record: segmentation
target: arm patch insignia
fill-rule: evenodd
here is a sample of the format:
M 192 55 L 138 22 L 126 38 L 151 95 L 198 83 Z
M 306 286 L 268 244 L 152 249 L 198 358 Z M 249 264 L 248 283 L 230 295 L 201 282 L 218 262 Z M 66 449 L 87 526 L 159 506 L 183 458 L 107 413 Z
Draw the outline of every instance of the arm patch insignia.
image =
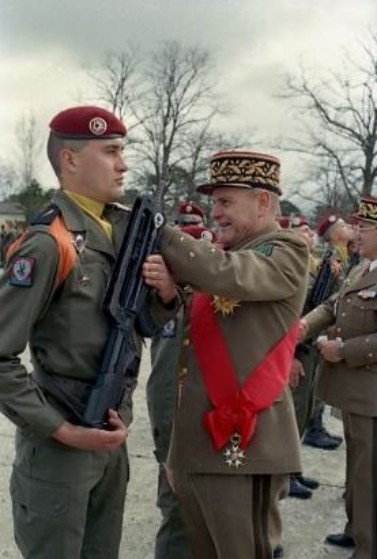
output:
M 273 251 L 274 247 L 274 245 L 270 244 L 261 244 L 253 249 L 254 251 L 259 253 L 267 257 L 270 257 Z
M 28 257 L 16 257 L 13 262 L 10 270 L 9 279 L 9 284 L 14 286 L 23 287 L 30 287 L 33 285 L 33 281 L 35 260 L 36 259 Z

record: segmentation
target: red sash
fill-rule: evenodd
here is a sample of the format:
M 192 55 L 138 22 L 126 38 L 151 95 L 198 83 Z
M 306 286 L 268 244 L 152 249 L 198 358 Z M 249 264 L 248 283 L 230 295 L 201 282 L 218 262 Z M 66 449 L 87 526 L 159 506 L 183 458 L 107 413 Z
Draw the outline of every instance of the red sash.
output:
M 229 351 L 212 307 L 210 294 L 196 293 L 193 298 L 190 315 L 191 329 L 191 337 L 195 353 L 210 402 L 214 409 L 206 413 L 204 419 L 204 424 L 212 438 L 215 447 L 217 451 L 221 450 L 236 432 L 241 437 L 240 448 L 245 449 L 248 445 L 255 431 L 258 413 L 269 408 L 280 395 L 289 382 L 289 375 L 298 334 L 298 323 L 275 345 L 261 363 L 252 370 L 241 388 L 240 388 Z

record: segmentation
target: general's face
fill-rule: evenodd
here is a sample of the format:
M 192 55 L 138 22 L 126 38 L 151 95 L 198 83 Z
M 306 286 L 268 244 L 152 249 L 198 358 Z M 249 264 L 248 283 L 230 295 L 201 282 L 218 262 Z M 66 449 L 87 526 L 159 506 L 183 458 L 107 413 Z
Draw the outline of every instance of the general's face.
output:
M 252 191 L 245 189 L 239 188 L 219 187 L 214 190 L 212 197 L 214 203 L 212 211 L 212 217 L 216 223 L 218 235 L 218 242 L 225 248 L 231 248 L 253 237 L 258 232 L 258 223 L 259 207 L 257 195 Z
M 357 245 L 358 243 L 359 252 L 361 256 L 371 260 L 377 259 L 377 226 L 373 224 L 369 224 L 365 222 L 360 222 L 355 228 Z
M 122 189 L 124 181 L 124 175 L 127 169 L 123 154 L 124 148 L 124 141 L 121 137 L 112 139 L 92 140 L 87 142 L 83 149 L 74 154 L 76 168 L 75 169 L 75 182 L 77 186 L 77 192 L 100 202 L 107 203 L 115 202 L 119 200 L 122 194 Z

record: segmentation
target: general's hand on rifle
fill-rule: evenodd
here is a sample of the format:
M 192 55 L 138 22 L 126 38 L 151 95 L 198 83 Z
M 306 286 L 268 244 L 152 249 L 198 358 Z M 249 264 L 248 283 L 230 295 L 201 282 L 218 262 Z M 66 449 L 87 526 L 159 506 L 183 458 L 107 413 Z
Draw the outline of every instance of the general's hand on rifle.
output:
M 146 284 L 155 288 L 158 292 L 159 296 L 164 304 L 167 304 L 175 298 L 177 294 L 176 286 L 172 276 L 167 267 L 161 255 L 157 254 L 153 254 L 148 257 L 143 265 L 143 277 Z
M 66 421 L 53 433 L 53 438 L 66 445 L 80 450 L 93 451 L 112 451 L 119 447 L 126 440 L 128 433 L 127 429 L 118 414 L 115 410 L 109 410 L 109 425 L 112 430 L 104 430 L 74 425 Z

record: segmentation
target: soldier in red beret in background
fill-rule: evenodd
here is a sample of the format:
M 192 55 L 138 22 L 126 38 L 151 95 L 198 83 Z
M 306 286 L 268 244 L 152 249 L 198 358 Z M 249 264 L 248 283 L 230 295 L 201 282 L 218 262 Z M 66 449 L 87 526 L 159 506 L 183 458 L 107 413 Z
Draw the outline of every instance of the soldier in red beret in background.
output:
M 160 334 L 152 339 L 151 348 L 151 371 L 146 388 L 148 409 L 155 448 L 155 455 L 159 465 L 157 500 L 157 506 L 161 509 L 162 519 L 155 540 L 155 559 L 192 559 L 193 555 L 190 544 L 185 533 L 177 499 L 170 487 L 166 477 L 165 465 L 168 453 L 173 422 L 177 408 L 178 396 L 182 383 L 182 378 L 179 378 L 179 355 L 182 341 L 183 307 L 179 313 L 164 326 Z M 176 221 L 179 229 L 194 238 L 214 242 L 216 238 L 215 234 L 203 225 L 204 212 L 201 207 L 191 201 L 179 205 Z M 189 291 L 184 289 L 185 301 Z
M 338 291 L 342 284 L 349 270 L 349 262 L 347 246 L 348 242 L 353 238 L 353 232 L 351 226 L 340 216 L 336 214 L 331 214 L 324 217 L 319 223 L 317 229 L 318 236 L 325 241 L 327 249 L 331 251 L 331 261 L 332 273 L 331 288 L 329 289 L 328 296 Z M 303 441 L 306 445 L 326 450 L 334 450 L 338 448 L 342 441 L 341 437 L 329 433 L 326 429 L 323 422 L 323 417 L 325 406 L 319 399 L 316 399 L 311 417 L 306 429 Z
M 11 489 L 15 538 L 22 555 L 28 559 L 117 559 L 121 534 L 124 504 L 129 473 L 126 440 L 129 424 L 132 418 L 131 396 L 136 381 L 127 379 L 126 396 L 118 412 L 109 410 L 109 430 L 87 428 L 83 420 L 87 397 L 99 371 L 103 352 L 110 329 L 109 317 L 101 310 L 108 282 L 128 222 L 129 210 L 119 204 L 127 166 L 123 154 L 126 132 L 124 124 L 113 114 L 95 105 L 69 108 L 55 116 L 50 123 L 47 153 L 60 185 L 51 203 L 32 220 L 30 228 L 10 249 L 4 273 L 0 279 L 0 410 L 17 426 L 16 452 L 11 479 Z M 178 309 L 168 311 L 165 305 L 175 299 L 174 286 L 165 270 L 159 290 L 151 293 L 150 305 L 157 326 L 161 327 Z M 29 342 L 33 369 L 30 377 L 18 357 Z M 141 344 L 141 334 L 135 331 L 135 343 Z
M 294 402 L 296 419 L 300 436 L 302 438 L 309 420 L 313 406 L 314 386 L 314 381 L 315 373 L 318 361 L 318 350 L 309 342 L 298 344 L 295 351 L 295 357 L 292 366 L 290 384 Z M 318 261 L 313 255 L 315 232 L 310 226 L 308 219 L 303 216 L 280 216 L 277 221 L 283 229 L 288 229 L 302 236 L 307 243 L 310 251 L 309 270 L 309 279 L 308 290 L 304 310 L 309 308 L 310 293 L 316 277 L 318 269 Z M 299 474 L 290 476 L 290 481 L 289 496 L 300 499 L 309 499 L 312 495 L 312 490 L 318 488 L 319 483 L 315 480 Z
M 203 209 L 199 205 L 191 201 L 180 203 L 177 216 L 176 223 L 178 226 L 193 225 L 204 225 L 204 217 L 205 215 Z

